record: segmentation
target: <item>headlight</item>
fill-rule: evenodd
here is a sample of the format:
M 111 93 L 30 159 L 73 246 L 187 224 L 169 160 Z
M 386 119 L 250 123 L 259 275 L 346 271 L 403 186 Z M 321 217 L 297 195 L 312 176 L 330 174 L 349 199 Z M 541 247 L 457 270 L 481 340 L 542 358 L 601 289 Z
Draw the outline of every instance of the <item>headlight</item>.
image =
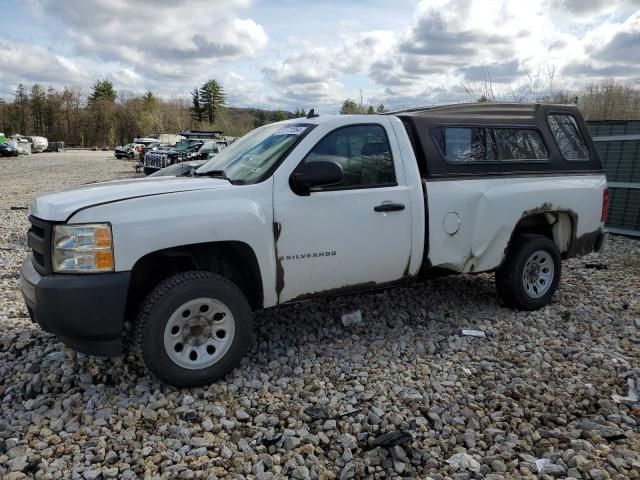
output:
M 86 224 L 82 225 L 56 225 L 54 230 L 52 258 L 54 272 L 73 273 L 85 273 L 108 272 L 114 270 L 114 258 L 111 226 L 107 224 Z

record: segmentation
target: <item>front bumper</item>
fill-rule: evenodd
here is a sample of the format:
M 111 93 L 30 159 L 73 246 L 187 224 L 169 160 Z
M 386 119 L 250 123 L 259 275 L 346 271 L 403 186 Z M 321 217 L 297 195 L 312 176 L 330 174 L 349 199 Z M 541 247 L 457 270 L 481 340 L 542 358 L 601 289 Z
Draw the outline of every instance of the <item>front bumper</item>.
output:
M 145 165 L 144 167 L 144 171 L 145 175 L 149 175 L 158 171 L 162 169 L 163 168 L 157 167 L 153 167 Z
M 33 267 L 31 255 L 28 255 L 21 268 L 21 290 L 31 318 L 45 331 L 55 334 L 67 345 L 77 351 L 98 356 L 119 356 L 122 352 L 122 336 L 130 272 L 120 272 L 96 274 L 58 274 L 42 276 Z

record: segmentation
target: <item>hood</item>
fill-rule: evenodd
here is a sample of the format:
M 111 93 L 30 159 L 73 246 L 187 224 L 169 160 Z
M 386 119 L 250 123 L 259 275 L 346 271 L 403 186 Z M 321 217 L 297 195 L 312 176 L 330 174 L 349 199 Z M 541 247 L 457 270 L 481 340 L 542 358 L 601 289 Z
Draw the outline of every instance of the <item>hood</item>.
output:
M 148 153 L 166 154 L 171 153 L 176 153 L 176 151 L 171 149 L 161 149 L 159 148 L 155 150 L 149 150 Z
M 163 154 L 170 155 L 178 155 L 185 154 L 185 156 L 187 156 L 192 153 L 195 153 L 192 151 L 188 152 L 175 150 L 173 149 L 156 149 L 158 150 L 149 151 L 149 153 Z
M 225 180 L 207 177 L 199 178 L 195 177 L 158 177 L 129 180 L 120 180 L 89 184 L 43 195 L 34 199 L 31 206 L 31 214 L 40 219 L 52 221 L 65 221 L 77 211 L 95 205 L 116 202 L 134 198 L 181 192 L 229 187 L 231 184 Z

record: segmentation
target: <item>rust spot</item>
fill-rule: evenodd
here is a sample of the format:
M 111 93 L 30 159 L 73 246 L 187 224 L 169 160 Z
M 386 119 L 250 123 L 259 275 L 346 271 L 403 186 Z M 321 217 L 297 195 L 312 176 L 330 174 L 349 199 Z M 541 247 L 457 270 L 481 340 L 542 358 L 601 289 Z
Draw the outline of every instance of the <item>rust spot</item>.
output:
M 290 300 L 292 302 L 327 296 L 330 297 L 354 294 L 363 292 L 397 286 L 400 281 L 389 282 L 380 284 L 373 281 L 358 284 L 348 285 L 328 290 L 302 294 Z
M 541 205 L 541 206 L 528 210 L 524 211 L 521 217 L 522 218 L 532 215 L 541 213 L 545 213 L 555 211 L 553 206 L 550 202 L 546 202 Z
M 277 243 L 281 233 L 281 224 L 277 222 L 273 222 L 274 245 L 274 249 L 276 265 L 276 273 L 275 286 L 277 298 L 277 303 L 280 304 L 280 297 L 281 293 L 284 288 L 285 284 L 284 279 L 284 269 L 282 264 L 282 260 L 279 255 L 278 248 L 278 243 Z
M 275 222 L 273 223 L 274 241 L 276 242 L 278 241 L 281 233 L 281 225 L 279 222 Z

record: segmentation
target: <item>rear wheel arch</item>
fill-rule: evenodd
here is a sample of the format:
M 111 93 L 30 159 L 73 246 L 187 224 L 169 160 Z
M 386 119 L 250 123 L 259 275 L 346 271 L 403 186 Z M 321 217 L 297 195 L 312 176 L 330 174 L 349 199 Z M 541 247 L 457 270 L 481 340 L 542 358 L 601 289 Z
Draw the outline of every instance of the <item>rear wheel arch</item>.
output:
M 577 222 L 576 215 L 572 212 L 565 210 L 547 210 L 523 215 L 518 221 L 513 229 L 505 250 L 501 264 L 505 263 L 508 253 L 512 250 L 517 239 L 524 235 L 541 235 L 546 237 L 553 241 L 564 260 L 571 249 L 571 245 L 575 238 L 575 226 Z

